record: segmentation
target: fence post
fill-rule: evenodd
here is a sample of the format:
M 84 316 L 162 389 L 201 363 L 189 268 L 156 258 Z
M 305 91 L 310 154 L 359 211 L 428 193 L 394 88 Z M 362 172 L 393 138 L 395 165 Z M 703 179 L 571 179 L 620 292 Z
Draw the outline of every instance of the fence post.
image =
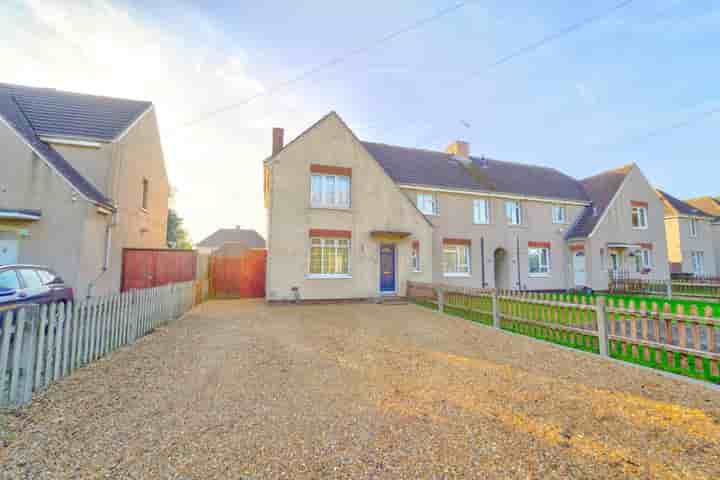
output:
M 501 327 L 499 307 L 498 299 L 497 290 L 493 290 L 492 295 L 492 307 L 493 327 L 500 329 Z
M 608 357 L 608 332 L 606 316 L 606 308 L 605 304 L 606 300 L 605 297 L 599 296 L 596 303 L 597 324 L 599 351 L 601 356 Z
M 668 299 L 672 299 L 672 280 L 670 277 L 666 282 L 666 295 Z
M 444 313 L 444 291 L 442 287 L 437 288 L 438 296 L 438 310 L 440 313 Z

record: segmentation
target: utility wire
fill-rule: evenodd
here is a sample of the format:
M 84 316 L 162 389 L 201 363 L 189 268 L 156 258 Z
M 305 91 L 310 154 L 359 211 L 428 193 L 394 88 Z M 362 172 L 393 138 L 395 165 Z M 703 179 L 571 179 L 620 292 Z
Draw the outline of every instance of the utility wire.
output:
M 176 128 L 181 129 L 204 121 L 215 116 L 248 104 L 261 98 L 270 96 L 282 89 L 299 82 L 317 73 L 343 63 L 352 57 L 357 56 L 372 50 L 402 35 L 418 29 L 466 6 L 469 2 L 463 1 L 445 8 L 428 17 L 421 19 L 398 30 L 392 32 L 370 43 L 351 50 L 344 54 L 317 65 L 305 71 L 294 77 L 276 84 L 264 91 L 256 94 L 236 103 L 224 106 L 204 113 L 195 118 L 179 124 Z
M 683 120 L 651 130 L 646 132 L 609 145 L 607 147 L 617 147 L 644 141 L 657 136 L 698 123 L 708 118 L 720 113 L 720 107 L 715 107 L 715 108 L 701 112 Z
M 607 10 L 595 15 L 586 18 L 582 20 L 543 37 L 517 50 L 499 58 L 486 66 L 481 70 L 474 71 L 460 79 L 460 84 L 486 71 L 497 67 L 509 62 L 514 59 L 537 50 L 550 43 L 581 29 L 589 25 L 607 17 L 619 10 L 628 6 L 635 0 L 624 0 Z M 416 148 L 422 145 L 416 144 Z

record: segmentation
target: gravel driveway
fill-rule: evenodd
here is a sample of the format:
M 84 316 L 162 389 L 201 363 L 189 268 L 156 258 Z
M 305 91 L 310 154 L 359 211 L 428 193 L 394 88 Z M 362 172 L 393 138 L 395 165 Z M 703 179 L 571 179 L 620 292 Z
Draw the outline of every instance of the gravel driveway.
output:
M 445 317 L 414 306 L 350 305 L 269 307 L 254 301 L 221 301 L 205 303 L 177 322 L 63 380 L 18 414 L 0 416 L 0 434 L 9 445 L 0 449 L 0 478 L 131 478 L 136 479 L 281 478 L 720 478 L 720 395 L 718 391 L 474 325 L 462 319 Z

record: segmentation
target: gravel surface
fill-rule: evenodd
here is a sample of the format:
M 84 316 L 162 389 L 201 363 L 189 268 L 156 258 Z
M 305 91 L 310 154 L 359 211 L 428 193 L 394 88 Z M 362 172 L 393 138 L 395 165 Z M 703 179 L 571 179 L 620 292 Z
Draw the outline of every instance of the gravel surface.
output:
M 18 413 L 0 417 L 0 478 L 60 479 L 65 478 L 174 479 L 379 478 L 720 478 L 720 393 L 716 390 L 484 328 L 458 318 L 445 317 L 415 306 L 351 305 L 269 307 L 255 301 L 218 301 L 205 303 L 180 320 L 78 372 L 54 386 Z

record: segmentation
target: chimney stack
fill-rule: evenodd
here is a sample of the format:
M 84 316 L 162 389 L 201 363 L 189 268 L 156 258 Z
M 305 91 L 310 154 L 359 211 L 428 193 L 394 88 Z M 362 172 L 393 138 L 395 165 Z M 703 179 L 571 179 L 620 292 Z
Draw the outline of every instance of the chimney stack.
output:
M 468 142 L 457 140 L 449 145 L 446 150 L 446 153 L 465 159 L 469 159 L 470 153 L 470 146 Z
M 282 150 L 284 146 L 284 128 L 273 128 L 272 135 L 272 155 L 276 154 Z

